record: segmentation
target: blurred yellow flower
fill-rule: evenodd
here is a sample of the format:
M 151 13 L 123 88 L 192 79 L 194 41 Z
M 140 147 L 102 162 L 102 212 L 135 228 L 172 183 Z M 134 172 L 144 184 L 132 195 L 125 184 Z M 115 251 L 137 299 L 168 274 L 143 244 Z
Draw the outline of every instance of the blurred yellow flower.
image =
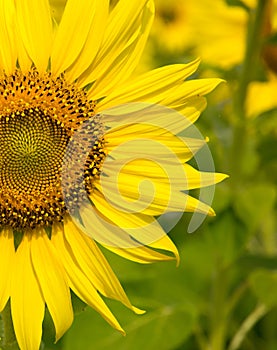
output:
M 271 73 L 269 76 L 269 80 L 265 82 L 260 82 L 254 81 L 249 84 L 246 104 L 247 116 L 250 117 L 255 117 L 265 112 L 277 107 L 277 99 L 276 95 L 277 87 L 277 77 Z
M 178 251 L 174 244 L 162 229 L 155 217 L 166 212 L 196 211 L 211 215 L 215 214 L 209 206 L 183 191 L 211 185 L 224 179 L 226 175 L 198 171 L 187 163 L 206 141 L 176 136 L 196 120 L 206 105 L 205 96 L 222 81 L 218 79 L 204 79 L 185 81 L 198 68 L 198 61 L 162 67 L 135 78 L 130 77 L 138 63 L 148 37 L 154 15 L 154 2 L 150 0 L 120 0 L 111 11 L 109 0 L 68 0 L 58 26 L 53 24 L 49 0 L 2 0 L 0 29 L 0 110 L 0 223 L 2 230 L 0 234 L 0 308 L 2 312 L 9 300 L 15 334 L 21 350 L 39 350 L 42 334 L 42 325 L 46 306 L 52 318 L 58 340 L 70 326 L 73 320 L 71 291 L 102 315 L 114 328 L 124 333 L 119 323 L 104 302 L 101 296 L 118 300 L 137 313 L 142 312 L 132 306 L 118 280 L 94 240 L 98 240 L 108 249 L 128 259 L 142 263 L 178 259 Z M 155 192 L 146 184 L 146 193 L 138 193 L 143 180 L 154 185 Z
M 246 33 L 247 15 L 246 11 L 240 7 L 228 6 L 224 0 L 208 1 L 210 0 L 200 0 L 196 2 L 192 0 L 156 0 L 156 16 L 152 32 L 152 35 L 161 52 L 181 53 L 186 54 L 192 50 L 193 54 L 200 57 L 205 61 L 209 63 L 225 67 L 229 67 L 234 64 L 241 62 L 244 54 L 245 37 Z
M 267 81 L 253 81 L 249 84 L 246 103 L 247 117 L 255 117 L 267 111 L 277 107 L 277 98 L 275 93 L 277 86 L 277 44 L 271 44 L 268 40 L 273 33 L 275 33 L 277 26 L 277 2 L 269 1 L 266 10 L 265 17 L 265 21 L 262 34 L 265 38 L 265 41 L 262 50 L 262 58 L 266 74 Z
M 233 65 L 241 62 L 243 58 L 245 50 L 245 42 L 247 27 L 247 13 L 243 8 L 235 6 L 228 6 L 225 0 L 215 0 L 217 1 L 201 0 L 197 1 L 197 5 L 194 0 L 187 0 L 186 4 L 188 11 L 187 25 L 189 29 L 189 39 L 191 44 L 194 45 L 194 53 L 204 61 L 215 66 L 220 66 L 225 68 L 229 68 Z
M 167 1 L 161 0 L 157 0 L 155 24 L 152 33 L 157 44 L 165 51 L 188 53 L 193 52 L 195 56 L 199 56 L 204 61 L 213 65 L 228 68 L 235 64 L 240 64 L 244 58 L 248 21 L 249 15 L 245 8 L 238 6 L 231 6 L 224 0 L 211 1 L 207 0 L 200 0 L 196 2 L 192 0 L 173 0 Z M 272 25 L 274 31 L 277 27 L 277 8 L 275 0 L 273 8 Z M 256 0 L 244 0 L 246 6 L 253 10 L 256 5 Z
M 154 38 L 156 43 L 162 51 L 168 52 L 176 54 L 176 52 L 182 52 L 185 46 L 188 42 L 188 34 L 189 30 L 187 20 L 188 20 L 187 7 L 187 0 L 170 0 L 166 1 L 162 0 L 155 0 L 156 9 L 156 13 L 154 23 L 152 30 L 152 34 Z
M 227 69 L 231 68 L 233 65 L 242 64 L 244 58 L 246 47 L 246 41 L 248 26 L 249 14 L 243 7 L 237 6 L 229 6 L 225 0 L 210 1 L 208 0 L 200 0 L 196 3 L 192 0 L 187 0 L 185 4 L 186 20 L 185 25 L 187 26 L 186 33 L 188 37 L 184 42 L 184 49 L 191 49 L 193 46 L 192 52 L 206 63 L 212 66 Z M 268 81 L 264 82 L 253 82 L 249 85 L 246 106 L 248 116 L 255 116 L 267 110 L 277 107 L 277 101 L 275 92 L 277 67 L 276 63 L 277 53 L 276 46 L 266 44 L 263 50 L 263 59 L 267 71 Z M 276 31 L 277 25 L 277 1 L 273 1 L 268 3 L 266 20 L 261 34 L 266 38 Z M 254 10 L 257 3 L 256 0 L 244 0 L 245 5 L 249 7 L 250 11 Z

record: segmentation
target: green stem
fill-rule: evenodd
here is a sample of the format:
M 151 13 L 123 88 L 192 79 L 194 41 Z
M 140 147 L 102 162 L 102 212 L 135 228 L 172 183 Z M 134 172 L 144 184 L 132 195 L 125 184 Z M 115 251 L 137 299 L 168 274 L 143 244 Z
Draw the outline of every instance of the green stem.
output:
M 275 216 L 273 212 L 270 212 L 264 219 L 263 224 L 261 228 L 261 233 L 263 249 L 266 254 L 270 256 L 271 256 L 277 253 L 276 239 L 275 230 Z
M 248 287 L 248 281 L 239 285 L 237 288 L 230 297 L 228 301 L 228 303 L 226 307 L 226 314 L 229 315 L 230 315 L 233 310 L 247 289 Z
M 240 115 L 237 116 L 240 118 L 245 118 L 245 102 L 247 94 L 248 85 L 253 79 L 255 75 L 256 69 L 260 59 L 261 55 L 261 51 L 263 42 L 263 38 L 262 34 L 265 23 L 266 12 L 269 0 L 258 0 L 257 6 L 255 10 L 250 14 L 249 22 L 249 29 L 246 48 L 244 62 L 243 61 L 242 71 L 240 76 L 239 85 L 236 96 L 236 106 L 238 107 L 238 111 Z
M 213 291 L 211 309 L 211 326 L 210 345 L 207 349 L 218 350 L 223 350 L 225 347 L 225 342 L 227 325 L 226 304 L 228 277 L 225 271 L 222 271 L 220 263 L 219 262 L 217 268 L 215 272 L 213 284 Z
M 12 319 L 10 306 L 10 302 L 8 302 L 6 306 L 2 312 L 1 313 L 2 325 L 3 327 L 1 336 L 1 349 L 6 350 L 18 350 L 19 348 L 17 344 L 17 342 L 14 331 Z
M 207 350 L 208 348 L 208 341 L 201 328 L 201 325 L 197 324 L 196 325 L 194 331 L 195 337 L 199 347 L 199 350 Z
M 234 115 L 233 124 L 233 139 L 231 151 L 231 167 L 230 171 L 231 175 L 230 182 L 233 189 L 235 195 L 243 177 L 243 168 L 245 160 L 245 155 L 249 142 L 249 125 L 246 113 L 246 99 L 250 82 L 254 80 L 256 69 L 258 65 L 261 54 L 263 35 L 262 35 L 265 22 L 266 12 L 268 4 L 268 0 L 257 0 L 257 5 L 256 9 L 250 12 L 249 19 L 249 27 L 245 55 L 237 88 L 234 95 L 234 102 L 233 111 Z M 220 264 L 218 264 L 213 286 L 214 290 L 214 296 L 212 304 L 211 317 L 211 332 L 209 349 L 216 350 L 223 350 L 226 346 L 226 338 L 228 327 L 228 320 L 231 310 L 228 306 L 228 275 L 221 268 Z M 243 286 L 233 295 L 231 308 L 235 306 L 238 300 L 245 290 L 246 286 Z M 246 323 L 246 327 L 249 326 L 250 323 Z M 236 344 L 238 343 L 237 337 Z
M 256 323 L 268 312 L 268 308 L 264 305 L 262 304 L 257 306 L 253 312 L 245 319 L 238 331 L 235 335 L 228 349 L 229 350 L 236 350 L 238 349 L 245 338 L 247 334 Z
M 248 125 L 246 115 L 246 101 L 249 83 L 255 78 L 255 72 L 260 60 L 263 41 L 263 37 L 262 35 L 264 24 L 265 26 L 266 13 L 269 0 L 258 0 L 256 9 L 250 12 L 249 21 L 249 29 L 244 61 L 242 67 L 240 78 L 238 83 L 238 87 L 235 93 L 234 100 L 234 116 L 233 139 L 233 143 L 231 153 L 231 184 L 236 187 L 240 182 L 244 158 L 244 154 L 248 143 Z

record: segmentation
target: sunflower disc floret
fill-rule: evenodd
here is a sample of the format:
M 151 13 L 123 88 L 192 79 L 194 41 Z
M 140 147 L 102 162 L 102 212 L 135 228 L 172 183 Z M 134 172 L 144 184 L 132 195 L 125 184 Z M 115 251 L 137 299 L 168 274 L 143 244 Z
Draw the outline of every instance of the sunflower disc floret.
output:
M 85 91 L 77 88 L 72 84 L 67 84 L 63 77 L 53 78 L 49 72 L 41 76 L 35 69 L 26 74 L 18 71 L 9 76 L 4 75 L 0 81 L 0 96 L 1 100 L 0 111 L 0 226 L 7 225 L 17 229 L 51 225 L 55 221 L 61 221 L 67 210 L 64 199 L 66 195 L 66 202 L 77 207 L 82 197 L 91 191 L 91 180 L 99 175 L 101 164 L 105 156 L 103 145 L 104 141 L 101 136 L 103 127 L 99 115 L 95 115 L 95 106 L 93 102 L 87 100 Z M 82 123 L 83 125 L 78 144 L 74 144 L 74 150 L 66 149 L 72 136 Z M 77 161 L 80 154 L 88 149 L 92 149 L 81 172 Z M 66 177 L 62 177 L 62 167 L 66 157 L 70 157 L 71 168 Z M 66 183 L 62 185 L 67 191 L 63 194 L 61 181 Z M 72 176 L 77 177 L 73 185 Z

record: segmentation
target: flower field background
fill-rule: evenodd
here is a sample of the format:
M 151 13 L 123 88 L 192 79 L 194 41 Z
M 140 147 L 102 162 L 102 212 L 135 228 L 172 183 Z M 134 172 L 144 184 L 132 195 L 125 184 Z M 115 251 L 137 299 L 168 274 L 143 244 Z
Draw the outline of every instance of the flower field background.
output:
M 263 0 L 156 0 L 156 17 L 147 49 L 139 68 L 140 72 L 166 64 L 188 62 L 197 57 L 201 57 L 201 64 L 196 77 L 217 77 L 227 80 L 208 96 L 208 105 L 196 125 L 204 136 L 209 135 L 209 146 L 212 153 L 217 171 L 228 174 L 230 178 L 217 186 L 213 204 L 217 216 L 206 220 L 196 232 L 189 234 L 187 230 L 192 215 L 187 212 L 169 234 L 179 248 L 181 259 L 180 265 L 177 269 L 174 262 L 148 265 L 141 265 L 125 260 L 105 250 L 105 254 L 116 272 L 133 304 L 147 311 L 144 315 L 137 316 L 116 302 L 107 302 L 128 334 L 125 338 L 110 327 L 99 315 L 76 300 L 74 307 L 79 314 L 70 330 L 54 348 L 51 344 L 53 339 L 45 339 L 46 349 L 89 350 L 119 349 L 124 350 L 277 350 L 277 242 L 276 219 L 277 173 L 277 1 Z M 53 1 L 53 9 L 58 17 L 59 11 L 58 1 Z

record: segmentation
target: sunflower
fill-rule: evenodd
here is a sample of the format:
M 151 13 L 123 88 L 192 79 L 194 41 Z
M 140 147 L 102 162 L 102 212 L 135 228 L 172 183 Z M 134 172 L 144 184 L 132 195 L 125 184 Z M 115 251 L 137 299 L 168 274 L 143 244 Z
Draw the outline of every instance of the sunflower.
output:
M 244 8 L 237 6 L 229 6 L 225 0 L 210 1 L 206 0 L 200 0 L 196 5 L 192 0 L 186 1 L 188 16 L 187 25 L 190 30 L 189 34 L 190 42 L 195 48 L 194 52 L 202 58 L 207 63 L 225 68 L 229 68 L 241 62 L 243 58 L 245 50 L 245 41 L 247 30 L 247 24 L 248 14 Z
M 183 191 L 213 184 L 226 178 L 221 174 L 200 172 L 186 163 L 206 141 L 176 136 L 194 123 L 205 106 L 205 94 L 211 92 L 221 81 L 217 79 L 183 81 L 196 70 L 199 62 L 162 67 L 135 78 L 130 78 L 144 49 L 154 15 L 153 0 L 119 0 L 111 10 L 109 0 L 68 0 L 59 25 L 53 21 L 48 0 L 2 0 L 0 4 L 0 62 L 1 66 L 0 89 L 0 163 L 0 216 L 1 220 L 0 247 L 0 310 L 6 312 L 10 309 L 14 330 L 20 350 L 39 350 L 42 336 L 42 324 L 46 310 L 52 316 L 57 341 L 71 325 L 73 318 L 71 292 L 96 310 L 116 329 L 125 333 L 103 300 L 102 296 L 118 300 L 138 314 L 143 312 L 132 306 L 118 280 L 95 241 L 97 239 L 108 249 L 128 259 L 142 263 L 178 259 L 178 250 L 154 217 L 165 212 L 180 211 L 196 211 L 213 215 L 213 209 Z M 152 192 L 148 185 L 141 199 L 138 186 L 142 180 L 151 181 L 157 191 Z M 170 148 L 173 152 L 169 157 L 165 150 Z M 171 161 L 172 154 L 176 155 L 176 162 Z
M 187 25 L 187 9 L 185 0 L 170 0 L 168 1 L 158 0 L 155 2 L 156 8 L 156 12 L 152 35 L 159 46 L 165 52 L 177 53 L 183 52 L 185 47 L 188 43 L 188 31 L 189 29 Z
M 276 91 L 277 85 L 277 78 L 272 72 L 268 72 L 268 80 L 264 82 L 258 81 L 254 81 L 249 84 L 247 97 L 246 101 L 246 105 L 247 115 L 249 118 L 253 118 L 266 112 L 275 109 L 277 106 L 277 101 L 276 94 L 273 92 Z M 259 98 L 256 97 L 259 96 Z
M 265 37 L 261 53 L 265 70 L 266 81 L 253 81 L 249 84 L 246 103 L 247 117 L 254 117 L 277 107 L 277 101 L 275 92 L 277 85 L 277 49 L 276 45 L 271 43 L 269 39 L 276 32 L 277 22 L 277 2 L 269 1 L 265 10 L 264 25 L 262 29 L 262 35 Z
M 249 21 L 249 17 L 255 13 L 257 2 L 256 0 L 244 0 L 239 4 L 232 3 L 232 1 L 219 0 L 215 1 L 203 0 L 198 1 L 196 6 L 194 0 L 187 0 L 186 5 L 187 19 L 186 24 L 188 28 L 187 48 L 193 46 L 193 52 L 198 55 L 205 62 L 216 67 L 220 67 L 228 69 L 235 65 L 241 64 L 244 58 L 246 45 L 245 44 L 247 36 Z M 277 27 L 277 0 L 268 1 L 268 6 L 271 6 L 270 13 L 272 17 L 272 32 L 275 32 Z M 269 24 L 265 22 L 265 27 Z

